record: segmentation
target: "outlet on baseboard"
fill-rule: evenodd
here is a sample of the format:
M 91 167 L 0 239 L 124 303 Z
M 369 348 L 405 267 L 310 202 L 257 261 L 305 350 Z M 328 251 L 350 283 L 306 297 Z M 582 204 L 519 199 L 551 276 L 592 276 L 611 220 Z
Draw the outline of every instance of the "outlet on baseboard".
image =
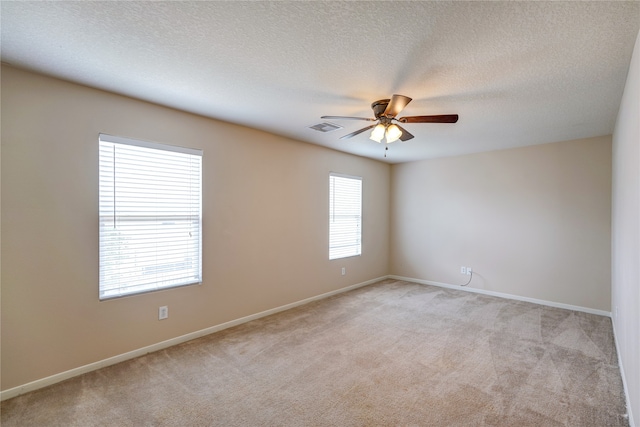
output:
M 466 268 L 465 266 L 461 266 L 460 269 L 460 274 L 466 274 Z
M 346 268 L 344 267 L 342 267 L 341 271 L 341 275 L 344 275 L 342 276 L 346 275 Z
M 168 306 L 161 306 L 160 308 L 159 306 L 158 316 L 159 320 L 167 319 L 168 317 Z

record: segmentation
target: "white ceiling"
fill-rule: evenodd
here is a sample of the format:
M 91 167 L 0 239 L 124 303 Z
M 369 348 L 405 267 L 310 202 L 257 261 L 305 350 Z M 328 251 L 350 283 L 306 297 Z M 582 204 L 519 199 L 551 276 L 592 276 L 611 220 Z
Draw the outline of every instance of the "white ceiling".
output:
M 148 2 L 13 2 L 1 1 L 1 57 L 4 62 L 71 81 L 335 149 L 393 163 L 610 134 L 614 126 L 634 43 L 640 27 L 640 2 L 630 2 Z M 321 115 L 373 116 L 370 103 L 396 93 L 414 98 L 400 115 L 460 114 L 457 124 L 405 124 L 416 139 L 391 144 L 385 160 L 382 145 L 368 139 L 369 131 L 346 141 L 338 138 L 365 126 L 368 122 L 331 120 L 345 128 L 323 134 L 307 127 L 322 122 Z

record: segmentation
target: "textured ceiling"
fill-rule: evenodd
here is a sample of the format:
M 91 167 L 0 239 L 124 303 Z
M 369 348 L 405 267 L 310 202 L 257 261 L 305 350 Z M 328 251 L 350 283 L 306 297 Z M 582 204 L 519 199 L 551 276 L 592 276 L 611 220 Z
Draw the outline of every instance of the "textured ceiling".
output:
M 295 139 L 393 163 L 610 134 L 614 126 L 633 47 L 640 25 L 640 2 L 121 2 L 1 2 L 1 57 L 4 63 L 214 118 L 261 129 Z M 367 122 L 331 120 L 345 128 L 324 134 L 307 127 L 323 122 L 320 115 L 372 116 L 370 103 L 396 93 L 414 98 L 400 115 L 460 114 L 457 124 L 410 124 L 404 125 L 416 138 L 405 143 L 392 143 L 385 160 L 382 145 L 368 139 L 368 132 L 344 141 L 338 137 L 366 126 Z

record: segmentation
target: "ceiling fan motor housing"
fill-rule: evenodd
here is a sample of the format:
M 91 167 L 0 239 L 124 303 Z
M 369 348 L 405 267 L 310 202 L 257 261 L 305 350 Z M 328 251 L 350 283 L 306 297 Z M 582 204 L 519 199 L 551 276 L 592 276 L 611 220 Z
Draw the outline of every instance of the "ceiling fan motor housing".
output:
M 383 115 L 383 114 L 387 107 L 390 101 L 390 99 L 382 99 L 384 100 L 379 100 L 372 103 L 371 106 L 372 109 L 377 120 L 384 116 Z

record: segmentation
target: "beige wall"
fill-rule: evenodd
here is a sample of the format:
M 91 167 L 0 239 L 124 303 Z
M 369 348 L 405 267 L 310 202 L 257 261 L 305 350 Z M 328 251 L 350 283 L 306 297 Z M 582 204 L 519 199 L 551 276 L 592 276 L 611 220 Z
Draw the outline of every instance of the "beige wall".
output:
M 1 245 L 2 257 L 2 390 L 7 389 L 178 336 L 382 276 L 388 273 L 389 199 L 390 165 L 177 111 L 3 66 L 2 71 Z M 188 287 L 98 302 L 98 259 L 97 140 L 99 132 L 203 149 L 204 182 L 203 187 L 203 285 Z M 328 261 L 328 176 L 330 171 L 363 176 L 363 256 L 340 260 Z M 169 320 L 157 321 L 158 306 L 169 305 Z M 347 276 L 341 276 L 341 267 L 347 267 Z
M 610 312 L 610 243 L 611 137 L 595 138 L 394 165 L 392 169 L 391 259 L 390 274 L 455 285 L 466 283 L 467 277 L 460 274 L 460 266 L 473 267 L 474 275 L 469 287 Z
M 633 416 L 636 424 L 640 423 L 640 120 L 640 34 L 639 32 L 632 58 L 613 137 L 613 195 L 612 218 L 612 309 L 614 325 Z
M 467 279 L 458 273 L 461 264 L 474 268 L 473 288 L 610 311 L 611 137 L 595 138 L 392 166 L 2 66 L 1 252 L 2 253 L 2 390 L 195 331 L 388 274 L 459 285 Z M 99 132 L 204 149 L 204 283 L 202 285 L 98 302 L 97 136 Z M 638 360 L 638 80 L 623 106 L 614 139 L 614 304 L 621 305 L 617 334 L 623 334 L 627 360 Z M 362 257 L 328 261 L 327 209 L 329 171 L 364 176 L 364 228 Z M 615 242 L 630 242 L 616 271 Z M 169 320 L 157 321 L 157 307 L 169 305 Z M 638 363 L 628 362 L 637 397 Z

